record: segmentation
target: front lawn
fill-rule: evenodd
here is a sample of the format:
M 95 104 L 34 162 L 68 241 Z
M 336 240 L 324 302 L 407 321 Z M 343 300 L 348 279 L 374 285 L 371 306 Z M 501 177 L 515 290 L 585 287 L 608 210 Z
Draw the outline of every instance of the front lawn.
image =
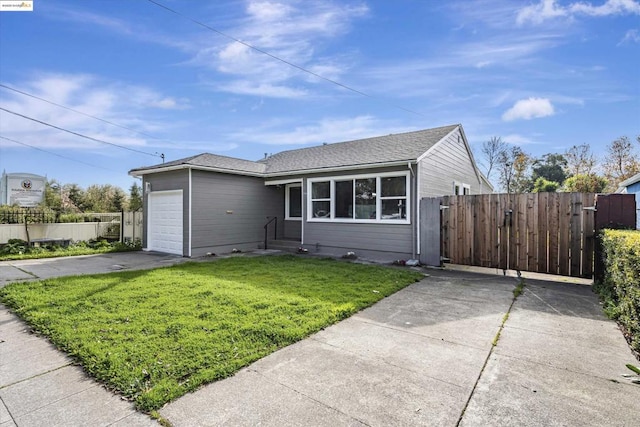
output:
M 280 348 L 295 342 L 368 306 L 421 278 L 418 272 L 375 266 L 368 266 L 327 259 L 303 258 L 292 256 L 238 257 L 200 263 L 189 263 L 153 270 L 60 278 L 37 282 L 11 284 L 0 290 L 0 300 L 63 350 L 76 357 L 90 374 L 135 402 L 139 409 L 149 412 L 205 383 L 228 377 L 240 369 Z

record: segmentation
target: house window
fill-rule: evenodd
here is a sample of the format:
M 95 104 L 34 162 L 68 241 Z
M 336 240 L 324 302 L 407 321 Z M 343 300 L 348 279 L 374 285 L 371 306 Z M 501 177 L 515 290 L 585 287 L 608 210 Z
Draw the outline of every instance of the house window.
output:
M 380 179 L 381 183 L 381 192 L 380 196 L 381 200 L 381 219 L 385 220 L 396 219 L 406 219 L 407 211 L 407 193 L 406 189 L 407 181 L 405 177 L 384 177 Z
M 469 195 L 470 193 L 470 186 L 471 185 L 462 183 L 456 182 L 454 182 L 454 195 Z
M 331 181 L 323 181 L 319 182 L 311 182 L 311 213 L 314 218 L 329 218 L 331 214 Z
M 301 220 L 302 216 L 302 189 L 301 184 L 289 184 L 286 186 L 285 201 L 285 219 L 290 220 Z
M 358 222 L 394 222 L 409 223 L 408 215 L 409 205 L 409 173 L 389 173 L 370 176 L 356 176 L 309 179 L 308 183 L 310 192 L 308 220 L 313 221 Z

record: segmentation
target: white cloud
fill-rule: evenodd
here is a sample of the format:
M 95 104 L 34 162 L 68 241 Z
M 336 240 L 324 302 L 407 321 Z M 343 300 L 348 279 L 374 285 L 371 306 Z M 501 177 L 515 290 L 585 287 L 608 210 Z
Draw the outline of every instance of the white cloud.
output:
M 409 131 L 406 126 L 400 127 L 381 122 L 378 118 L 366 115 L 347 118 L 325 118 L 316 123 L 296 127 L 292 130 L 279 130 L 266 127 L 233 133 L 229 139 L 271 145 L 306 145 L 346 141 L 392 133 Z M 275 123 L 278 127 L 282 126 L 286 129 L 290 129 L 290 125 L 286 123 Z
M 168 97 L 149 88 L 102 80 L 95 76 L 84 74 L 50 74 L 35 75 L 26 85 L 23 81 L 18 85 L 8 83 L 7 85 L 35 96 L 80 112 L 76 112 L 2 88 L 3 107 L 7 109 L 55 126 L 115 144 L 150 151 L 143 148 L 156 140 L 149 141 L 147 137 L 126 128 L 134 129 L 139 132 L 161 132 L 166 127 L 160 118 L 154 118 L 156 111 L 185 109 L 189 106 L 188 100 Z M 88 140 L 7 112 L 0 112 L 0 133 L 5 136 L 33 146 L 50 149 L 69 148 L 81 150 L 95 150 L 112 151 L 106 145 Z M 123 127 L 114 126 L 104 121 L 115 123 Z M 98 120 L 89 116 L 93 116 L 106 121 Z
M 369 8 L 360 4 L 353 5 L 323 1 L 309 3 L 292 1 L 284 2 L 250 1 L 245 9 L 246 17 L 236 25 L 224 31 L 245 43 L 283 60 L 279 60 L 235 41 L 216 46 L 204 45 L 199 48 L 190 64 L 212 68 L 219 72 L 232 77 L 237 81 L 224 85 L 217 85 L 220 90 L 241 94 L 274 97 L 299 97 L 304 91 L 290 86 L 292 81 L 318 82 L 302 71 L 283 62 L 285 61 L 310 70 L 329 78 L 339 78 L 347 68 L 337 57 L 324 57 L 320 59 L 315 56 L 322 51 L 324 43 L 341 36 L 348 30 L 353 20 L 366 15 Z
M 584 2 L 578 2 L 569 6 L 570 11 L 574 13 L 579 13 L 591 16 L 606 16 L 613 15 L 636 14 L 640 14 L 640 4 L 633 0 L 607 0 L 605 3 L 599 6 L 593 6 L 592 4 Z
M 626 32 L 624 37 L 623 38 L 618 44 L 619 45 L 636 43 L 640 43 L 640 33 L 638 29 L 631 29 Z
M 530 21 L 535 24 L 539 24 L 545 20 L 565 16 L 568 14 L 567 10 L 556 4 L 556 0 L 541 0 L 540 3 L 525 7 L 519 11 L 516 20 L 519 25 Z
M 518 13 L 516 18 L 516 22 L 521 25 L 530 22 L 534 24 L 539 24 L 547 20 L 562 17 L 571 18 L 580 15 L 592 16 L 596 17 L 618 15 L 635 14 L 640 15 L 640 4 L 634 0 L 606 0 L 603 4 L 596 6 L 588 2 L 575 2 L 565 6 L 559 5 L 556 0 L 540 0 L 539 3 L 522 8 Z
M 505 121 L 511 121 L 520 119 L 529 120 L 535 118 L 539 118 L 554 115 L 554 108 L 550 100 L 546 98 L 536 98 L 530 97 L 530 98 L 517 101 L 513 106 L 502 115 L 502 119 Z
M 246 95 L 276 98 L 298 98 L 304 96 L 308 93 L 306 90 L 287 86 L 268 83 L 253 82 L 248 80 L 237 80 L 229 83 L 217 86 L 217 89 L 220 90 L 240 95 Z
M 519 134 L 509 134 L 502 137 L 503 141 L 510 144 L 517 145 L 523 145 L 535 143 L 530 138 Z

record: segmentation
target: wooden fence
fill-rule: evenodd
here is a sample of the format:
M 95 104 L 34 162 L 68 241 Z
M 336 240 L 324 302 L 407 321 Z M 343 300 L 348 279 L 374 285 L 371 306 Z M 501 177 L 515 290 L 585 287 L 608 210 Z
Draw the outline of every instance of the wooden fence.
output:
M 441 199 L 441 256 L 452 263 L 477 266 L 580 277 L 592 277 L 593 271 L 595 237 L 594 228 L 595 194 L 589 193 L 533 193 L 529 194 L 493 194 L 469 196 L 446 196 Z

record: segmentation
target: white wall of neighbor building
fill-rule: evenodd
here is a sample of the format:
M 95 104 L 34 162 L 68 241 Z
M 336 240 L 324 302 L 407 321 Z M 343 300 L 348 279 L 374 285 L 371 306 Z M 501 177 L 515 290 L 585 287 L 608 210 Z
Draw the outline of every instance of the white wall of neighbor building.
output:
M 69 239 L 73 241 L 86 241 L 103 236 L 106 230 L 112 223 L 108 221 L 101 222 L 63 223 L 28 224 L 29 235 L 30 239 Z M 137 239 L 142 239 L 143 233 L 143 216 L 142 212 L 124 212 L 123 222 L 122 224 L 123 230 L 122 235 L 125 241 L 133 241 Z M 26 230 L 24 224 L 0 224 L 0 244 L 5 244 L 11 239 L 16 239 L 27 240 Z M 120 213 L 111 213 L 103 215 L 112 215 L 120 219 Z

